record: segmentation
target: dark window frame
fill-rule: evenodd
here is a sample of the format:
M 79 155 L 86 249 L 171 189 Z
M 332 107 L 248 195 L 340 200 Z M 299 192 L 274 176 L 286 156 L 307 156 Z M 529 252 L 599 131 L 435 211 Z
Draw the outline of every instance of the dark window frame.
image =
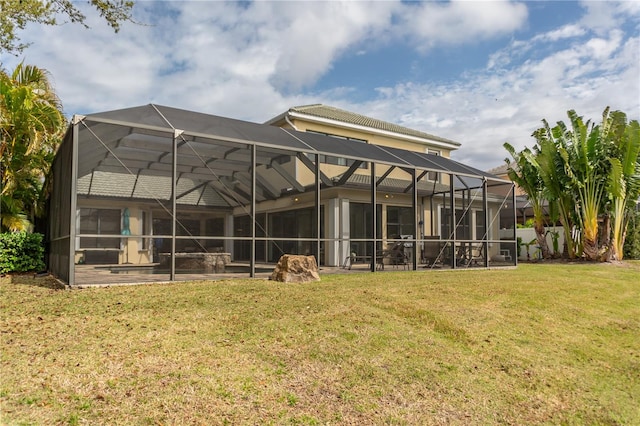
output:
M 341 157 L 324 155 L 320 153 L 319 158 L 320 163 L 338 165 L 348 167 L 355 163 L 356 160 L 350 159 L 346 159 Z M 326 136 L 352 141 L 359 143 L 363 143 L 367 144 L 369 142 L 367 140 L 323 132 L 312 130 L 306 130 L 306 132 Z M 359 167 L 361 169 L 368 169 L 368 162 L 362 162 Z
M 122 222 L 122 213 L 121 209 L 96 208 L 84 207 L 80 209 L 79 220 L 79 234 L 111 235 L 120 234 Z M 120 249 L 121 243 L 119 237 L 83 237 L 81 236 L 79 240 L 79 249 Z

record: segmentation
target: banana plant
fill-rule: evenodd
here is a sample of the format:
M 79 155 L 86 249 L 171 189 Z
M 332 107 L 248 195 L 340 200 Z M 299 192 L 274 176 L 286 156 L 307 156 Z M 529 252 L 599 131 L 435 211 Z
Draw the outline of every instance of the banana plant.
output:
M 640 127 L 636 119 L 627 124 L 626 114 L 619 111 L 610 112 L 608 107 L 603 111 L 602 122 L 598 125 L 585 121 L 572 110 L 568 111 L 570 127 L 560 120 L 553 128 L 543 119 L 544 126 L 532 133 L 537 143 L 533 151 L 528 149 L 516 154 L 510 146 L 505 143 L 505 148 L 511 153 L 520 169 L 527 173 L 517 176 L 510 174 L 511 178 L 528 192 L 533 205 L 537 199 L 547 199 L 551 212 L 557 207 L 565 238 L 566 250 L 570 258 L 581 257 L 591 260 L 622 259 L 628 217 L 640 196 Z M 535 174 L 527 171 L 529 166 L 533 167 L 542 183 L 541 187 L 527 188 L 529 181 L 526 176 Z
M 609 113 L 608 107 L 603 114 L 603 125 L 592 124 L 589 120 L 585 123 L 582 118 L 573 110 L 568 111 L 572 129 L 566 135 L 570 140 L 568 154 L 564 159 L 565 170 L 577 199 L 577 219 L 581 234 L 583 255 L 588 260 L 599 260 L 604 253 L 598 243 L 600 213 L 604 211 L 604 200 L 607 187 L 607 178 L 609 174 L 610 163 L 607 156 L 607 141 L 610 128 L 605 123 Z
M 509 153 L 515 162 L 513 164 L 509 158 L 504 159 L 508 167 L 507 172 L 510 179 L 526 192 L 533 211 L 534 226 L 537 242 L 543 258 L 547 259 L 551 257 L 548 246 L 545 234 L 545 218 L 543 188 L 543 182 L 536 167 L 527 159 L 531 152 L 528 148 L 520 152 L 516 152 L 512 145 L 506 142 L 502 145 Z
M 556 210 L 563 228 L 566 254 L 570 258 L 574 258 L 578 255 L 579 241 L 574 240 L 576 233 L 572 232 L 575 224 L 575 202 L 565 170 L 565 160 L 568 156 L 565 136 L 566 130 L 564 123 L 560 123 L 552 130 L 546 120 L 542 120 L 545 126 L 535 131 L 532 136 L 537 140 L 535 155 L 528 155 L 527 160 L 536 167 L 543 182 L 543 195 L 548 201 L 551 210 Z

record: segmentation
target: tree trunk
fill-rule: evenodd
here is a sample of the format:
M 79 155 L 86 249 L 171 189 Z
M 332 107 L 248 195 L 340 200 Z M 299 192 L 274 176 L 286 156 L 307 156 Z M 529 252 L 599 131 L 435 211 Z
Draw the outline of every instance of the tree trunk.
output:
M 547 259 L 551 258 L 551 256 L 547 242 L 545 234 L 545 229 L 543 225 L 537 223 L 533 225 L 536 233 L 537 244 L 541 251 L 542 258 Z
M 598 245 L 596 239 L 586 238 L 586 236 L 583 240 L 583 253 L 586 259 L 592 261 L 599 261 L 599 250 Z
M 611 227 L 610 216 L 608 215 L 604 215 L 602 227 L 603 231 L 602 236 L 602 240 L 600 246 L 604 248 L 604 252 L 600 254 L 599 261 L 610 262 L 615 255 L 615 250 L 612 245 L 611 234 Z

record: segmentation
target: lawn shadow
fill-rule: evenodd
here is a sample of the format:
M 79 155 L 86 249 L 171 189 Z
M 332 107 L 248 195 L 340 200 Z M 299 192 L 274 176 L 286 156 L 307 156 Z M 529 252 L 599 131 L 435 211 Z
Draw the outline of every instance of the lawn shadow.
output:
M 52 275 L 48 273 L 12 273 L 1 276 L 2 281 L 7 281 L 11 284 L 27 285 L 46 288 L 56 290 L 63 290 L 67 287 Z

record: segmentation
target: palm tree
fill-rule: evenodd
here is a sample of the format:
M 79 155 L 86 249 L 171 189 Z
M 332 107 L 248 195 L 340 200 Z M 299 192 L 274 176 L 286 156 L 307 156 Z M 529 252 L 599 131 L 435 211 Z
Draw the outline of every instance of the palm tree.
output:
M 530 162 L 528 158 L 532 153 L 528 148 L 518 153 L 515 150 L 509 143 L 504 143 L 503 146 L 510 154 L 516 163 L 512 164 L 508 158 L 504 159 L 508 167 L 507 171 L 509 178 L 527 193 L 529 201 L 533 209 L 534 221 L 534 229 L 536 233 L 537 243 L 541 251 L 542 257 L 546 259 L 551 257 L 546 238 L 545 229 L 545 220 L 543 188 L 543 182 L 535 165 Z
M 48 171 L 66 124 L 61 105 L 50 84 L 47 72 L 39 68 L 21 63 L 15 69 L 11 75 L 0 69 L 0 170 L 2 186 L 1 197 L 1 229 L 15 231 L 26 230 L 42 203 L 42 184 L 44 177 Z
M 627 119 L 625 113 L 618 111 L 613 111 L 605 122 L 609 128 L 611 153 L 610 154 L 611 171 L 609 177 L 609 193 L 612 199 L 611 215 L 612 225 L 612 234 L 610 252 L 611 259 L 622 260 L 624 255 L 623 249 L 629 215 L 633 210 L 635 203 L 640 195 L 640 125 L 636 119 L 627 124 Z

